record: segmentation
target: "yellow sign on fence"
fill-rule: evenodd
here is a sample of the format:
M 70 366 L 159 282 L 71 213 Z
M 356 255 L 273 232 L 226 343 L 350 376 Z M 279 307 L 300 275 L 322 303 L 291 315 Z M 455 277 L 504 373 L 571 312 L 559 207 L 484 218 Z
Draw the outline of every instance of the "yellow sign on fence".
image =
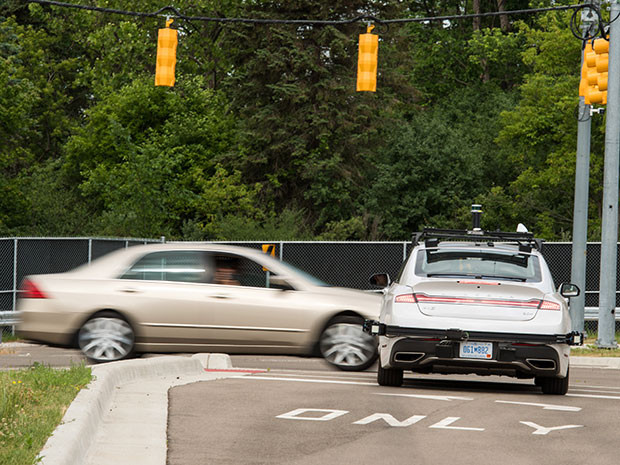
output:
M 262 249 L 263 253 L 270 255 L 275 258 L 275 253 L 276 245 L 274 244 L 262 244 Z M 263 267 L 263 271 L 269 271 L 267 268 Z

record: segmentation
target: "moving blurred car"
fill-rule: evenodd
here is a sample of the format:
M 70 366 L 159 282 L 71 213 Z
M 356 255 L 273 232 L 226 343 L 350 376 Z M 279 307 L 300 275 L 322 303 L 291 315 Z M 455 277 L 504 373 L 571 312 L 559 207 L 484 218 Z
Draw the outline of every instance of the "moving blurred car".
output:
M 499 232 L 427 229 L 414 235 L 414 248 L 396 280 L 391 284 L 386 274 L 375 275 L 370 279 L 374 284 L 387 283 L 379 321 L 367 321 L 365 328 L 371 334 L 380 336 L 379 346 L 380 360 L 378 371 L 378 384 L 388 386 L 401 386 L 404 370 L 422 373 L 472 373 L 480 375 L 505 375 L 521 378 L 533 378 L 546 394 L 565 394 L 568 388 L 569 376 L 569 345 L 581 343 L 582 334 L 571 332 L 571 325 L 566 298 L 578 295 L 580 290 L 573 284 L 564 283 L 556 290 L 551 273 L 541 252 L 542 242 L 528 232 L 508 233 Z
M 381 298 L 376 294 L 350 289 L 331 287 L 295 268 L 256 250 L 232 246 L 186 243 L 168 243 L 132 247 L 111 253 L 69 272 L 26 277 L 22 283 L 17 307 L 23 318 L 17 329 L 23 337 L 48 343 L 78 346 L 89 359 L 100 362 L 124 359 L 137 352 L 202 352 L 293 354 L 320 354 L 329 363 L 343 370 L 363 370 L 373 364 L 377 356 L 377 339 L 361 331 L 364 318 L 378 318 Z

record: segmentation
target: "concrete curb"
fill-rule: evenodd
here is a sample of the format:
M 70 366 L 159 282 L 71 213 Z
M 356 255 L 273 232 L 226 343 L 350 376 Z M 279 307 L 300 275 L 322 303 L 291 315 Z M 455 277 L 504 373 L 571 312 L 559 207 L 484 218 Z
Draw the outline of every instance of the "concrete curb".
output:
M 82 465 L 91 446 L 94 442 L 100 427 L 113 399 L 117 386 L 144 379 L 205 373 L 203 369 L 225 369 L 233 367 L 227 354 L 196 354 L 191 357 L 168 356 L 113 362 L 92 367 L 93 379 L 86 388 L 81 390 L 67 410 L 59 426 L 55 429 L 38 456 L 41 465 Z

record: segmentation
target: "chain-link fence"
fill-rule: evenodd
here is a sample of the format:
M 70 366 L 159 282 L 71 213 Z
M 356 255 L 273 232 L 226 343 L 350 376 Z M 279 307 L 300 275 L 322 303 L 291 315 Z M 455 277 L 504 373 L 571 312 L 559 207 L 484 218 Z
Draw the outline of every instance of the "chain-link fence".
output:
M 274 242 L 225 242 L 229 244 L 260 249 L 265 245 L 271 244 L 274 256 L 291 264 L 331 285 L 370 290 L 369 277 L 377 272 L 387 272 L 393 277 L 397 275 L 411 248 L 411 242 L 329 242 L 307 241 L 278 241 Z M 15 332 L 11 320 L 11 312 L 15 309 L 19 286 L 25 275 L 63 272 L 95 259 L 114 250 L 134 245 L 162 241 L 155 239 L 54 238 L 0 238 L 0 325 L 5 335 Z M 600 243 L 588 243 L 587 249 L 585 298 L 586 314 L 585 330 L 591 334 L 596 334 L 597 328 L 600 264 Z M 549 265 L 556 285 L 570 281 L 572 243 L 547 242 L 542 251 Z M 616 332 L 620 331 L 620 311 L 616 323 Z M 618 293 L 616 306 L 620 306 L 620 297 Z M 616 286 L 620 289 L 620 272 Z
M 95 238 L 0 238 L 0 336 L 5 337 L 14 334 L 14 324 L 15 319 L 11 312 L 15 310 L 19 286 L 25 275 L 64 272 L 91 261 L 112 251 L 134 245 L 160 241 L 148 239 L 117 239 Z

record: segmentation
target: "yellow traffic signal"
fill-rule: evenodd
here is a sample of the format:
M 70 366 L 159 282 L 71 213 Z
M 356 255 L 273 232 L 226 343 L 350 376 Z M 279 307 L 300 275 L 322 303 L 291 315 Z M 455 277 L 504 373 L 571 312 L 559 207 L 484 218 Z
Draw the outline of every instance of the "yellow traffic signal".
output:
M 158 34 L 158 39 L 155 86 L 173 86 L 175 82 L 176 51 L 178 42 L 177 35 L 177 30 L 169 28 L 170 24 L 174 21 L 171 19 L 166 20 L 166 28 L 159 29 Z
M 357 91 L 367 91 L 376 92 L 378 50 L 378 36 L 371 33 L 374 26 L 370 25 L 367 28 L 367 33 L 359 35 L 358 67 L 357 80 Z
M 584 50 L 584 57 L 582 69 L 582 78 L 580 84 L 580 96 L 583 96 L 586 104 L 594 104 L 592 103 L 607 104 L 608 59 L 609 43 L 606 39 L 600 38 L 586 44 Z

